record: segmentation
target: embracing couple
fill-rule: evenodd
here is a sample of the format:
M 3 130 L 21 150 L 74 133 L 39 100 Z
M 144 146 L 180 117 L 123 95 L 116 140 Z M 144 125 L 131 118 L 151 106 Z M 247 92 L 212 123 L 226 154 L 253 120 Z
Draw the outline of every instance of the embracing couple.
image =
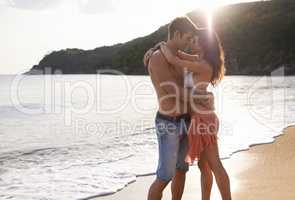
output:
M 218 138 L 217 135 L 219 128 L 219 120 L 215 112 L 214 105 L 214 97 L 212 93 L 207 90 L 210 84 L 214 87 L 221 81 L 224 75 L 224 59 L 223 50 L 218 37 L 214 31 L 206 29 L 198 29 L 188 17 L 178 17 L 171 22 L 168 28 L 168 40 L 165 42 L 160 42 L 154 47 L 147 51 L 144 57 L 144 63 L 147 68 L 157 94 L 159 107 L 155 120 L 156 130 L 158 141 L 159 156 L 158 167 L 156 173 L 156 179 L 150 187 L 148 195 L 148 200 L 161 200 L 163 191 L 171 180 L 171 184 L 172 200 L 181 200 L 184 189 L 186 173 L 193 162 L 197 160 L 201 175 L 202 200 L 209 200 L 214 176 L 223 200 L 231 200 L 230 183 L 228 175 L 222 164 L 219 155 L 217 142 Z M 190 53 L 183 52 L 189 48 Z

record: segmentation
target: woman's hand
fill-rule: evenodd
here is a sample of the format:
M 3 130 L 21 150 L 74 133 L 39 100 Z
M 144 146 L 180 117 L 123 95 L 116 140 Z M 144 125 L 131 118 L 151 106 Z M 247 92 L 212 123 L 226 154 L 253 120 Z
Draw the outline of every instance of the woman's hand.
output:
M 144 66 L 148 66 L 149 60 L 153 53 L 154 53 L 154 49 L 152 48 L 150 49 L 145 53 L 143 61 L 144 65 Z
M 177 58 L 176 56 L 172 54 L 171 50 L 166 46 L 168 45 L 162 44 L 160 46 L 162 52 L 167 60 L 170 64 L 175 64 Z
M 192 54 L 194 55 L 183 52 L 185 51 L 178 50 L 177 52 L 177 56 L 181 59 L 190 61 L 194 62 L 195 61 L 200 61 L 200 56 L 197 54 Z
M 156 49 L 160 49 L 161 44 L 162 45 L 166 45 L 166 42 L 164 41 L 162 41 L 158 43 L 152 48 L 156 50 Z
M 161 44 L 167 44 L 163 41 L 158 43 L 153 47 L 151 48 L 145 53 L 143 61 L 144 65 L 147 66 L 150 58 L 155 51 L 159 48 Z

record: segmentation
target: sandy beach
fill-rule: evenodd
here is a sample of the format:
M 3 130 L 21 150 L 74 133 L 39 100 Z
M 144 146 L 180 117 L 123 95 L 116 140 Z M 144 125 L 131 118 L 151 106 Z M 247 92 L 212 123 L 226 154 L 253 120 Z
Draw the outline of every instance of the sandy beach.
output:
M 249 150 L 239 152 L 234 154 L 230 159 L 226 159 L 222 161 L 230 177 L 231 182 L 232 198 L 242 200 L 276 200 L 280 199 L 289 200 L 295 199 L 294 187 L 295 183 L 295 126 L 290 126 L 285 128 L 282 135 L 276 138 L 276 140 L 272 143 L 252 146 Z M 129 185 L 122 190 L 112 195 L 101 197 L 93 198 L 93 200 L 133 200 L 146 199 L 148 189 L 155 177 L 153 176 L 148 176 L 144 177 L 138 177 L 136 182 Z M 185 191 L 183 197 L 184 200 L 201 200 L 200 173 L 197 166 L 191 166 L 187 176 Z M 212 200 L 221 199 L 215 181 L 214 184 L 211 196 Z M 164 193 L 164 200 L 171 199 L 169 186 Z

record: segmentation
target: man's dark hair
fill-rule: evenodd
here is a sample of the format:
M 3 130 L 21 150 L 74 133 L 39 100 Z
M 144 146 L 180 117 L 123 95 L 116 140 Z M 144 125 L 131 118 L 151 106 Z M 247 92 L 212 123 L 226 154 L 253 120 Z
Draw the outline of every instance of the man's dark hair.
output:
M 169 39 L 172 39 L 176 31 L 179 31 L 182 37 L 182 34 L 191 32 L 195 35 L 198 29 L 196 25 L 187 17 L 177 17 L 169 24 L 168 29 Z

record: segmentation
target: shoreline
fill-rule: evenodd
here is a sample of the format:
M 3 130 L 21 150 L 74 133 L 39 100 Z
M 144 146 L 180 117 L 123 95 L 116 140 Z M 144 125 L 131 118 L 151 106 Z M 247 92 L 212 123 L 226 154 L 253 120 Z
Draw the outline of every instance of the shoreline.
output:
M 288 182 L 284 184 L 289 192 L 280 192 L 277 190 L 269 191 L 267 190 L 270 188 L 282 187 L 282 185 L 277 185 L 278 182 L 284 182 L 284 180 L 279 181 L 275 175 L 277 175 L 281 172 L 281 177 L 289 177 L 289 181 L 295 178 L 295 172 L 285 175 L 295 167 L 295 125 L 292 124 L 282 129 L 281 133 L 273 137 L 274 141 L 265 143 L 253 144 L 248 147 L 250 148 L 235 151 L 227 158 L 222 159 L 222 162 L 229 175 L 231 182 L 231 188 L 233 199 L 262 199 L 276 200 L 284 195 L 289 197 L 283 199 L 295 199 L 295 194 L 292 194 L 290 188 L 293 182 Z M 151 174 L 137 176 L 136 180 L 129 183 L 123 188 L 114 193 L 101 196 L 95 196 L 86 198 L 84 199 L 99 200 L 111 200 L 126 199 L 130 200 L 141 199 L 145 199 L 150 185 L 155 178 L 154 173 L 149 173 Z M 183 199 L 201 199 L 200 178 L 200 173 L 196 166 L 192 165 L 187 175 L 187 179 Z M 218 189 L 214 180 L 211 196 L 212 199 L 220 198 Z M 165 200 L 171 199 L 170 188 L 168 185 L 165 191 L 164 190 L 163 199 Z M 285 155 L 289 155 L 288 160 L 290 163 L 284 166 L 290 170 L 280 170 L 281 163 L 289 163 L 281 157 L 287 156 Z M 243 185 L 244 181 L 249 183 L 253 181 L 253 183 L 247 186 Z M 268 180 L 259 179 L 259 176 L 265 176 Z M 260 194 L 262 198 L 257 198 L 256 193 Z M 261 159 L 265 165 L 261 166 Z M 246 195 L 253 195 L 253 198 L 251 198 Z M 263 191 L 268 191 L 268 192 L 263 193 Z M 253 177 L 255 173 L 257 176 Z M 267 199 L 265 195 L 269 196 Z M 274 162 L 275 159 L 278 162 Z

